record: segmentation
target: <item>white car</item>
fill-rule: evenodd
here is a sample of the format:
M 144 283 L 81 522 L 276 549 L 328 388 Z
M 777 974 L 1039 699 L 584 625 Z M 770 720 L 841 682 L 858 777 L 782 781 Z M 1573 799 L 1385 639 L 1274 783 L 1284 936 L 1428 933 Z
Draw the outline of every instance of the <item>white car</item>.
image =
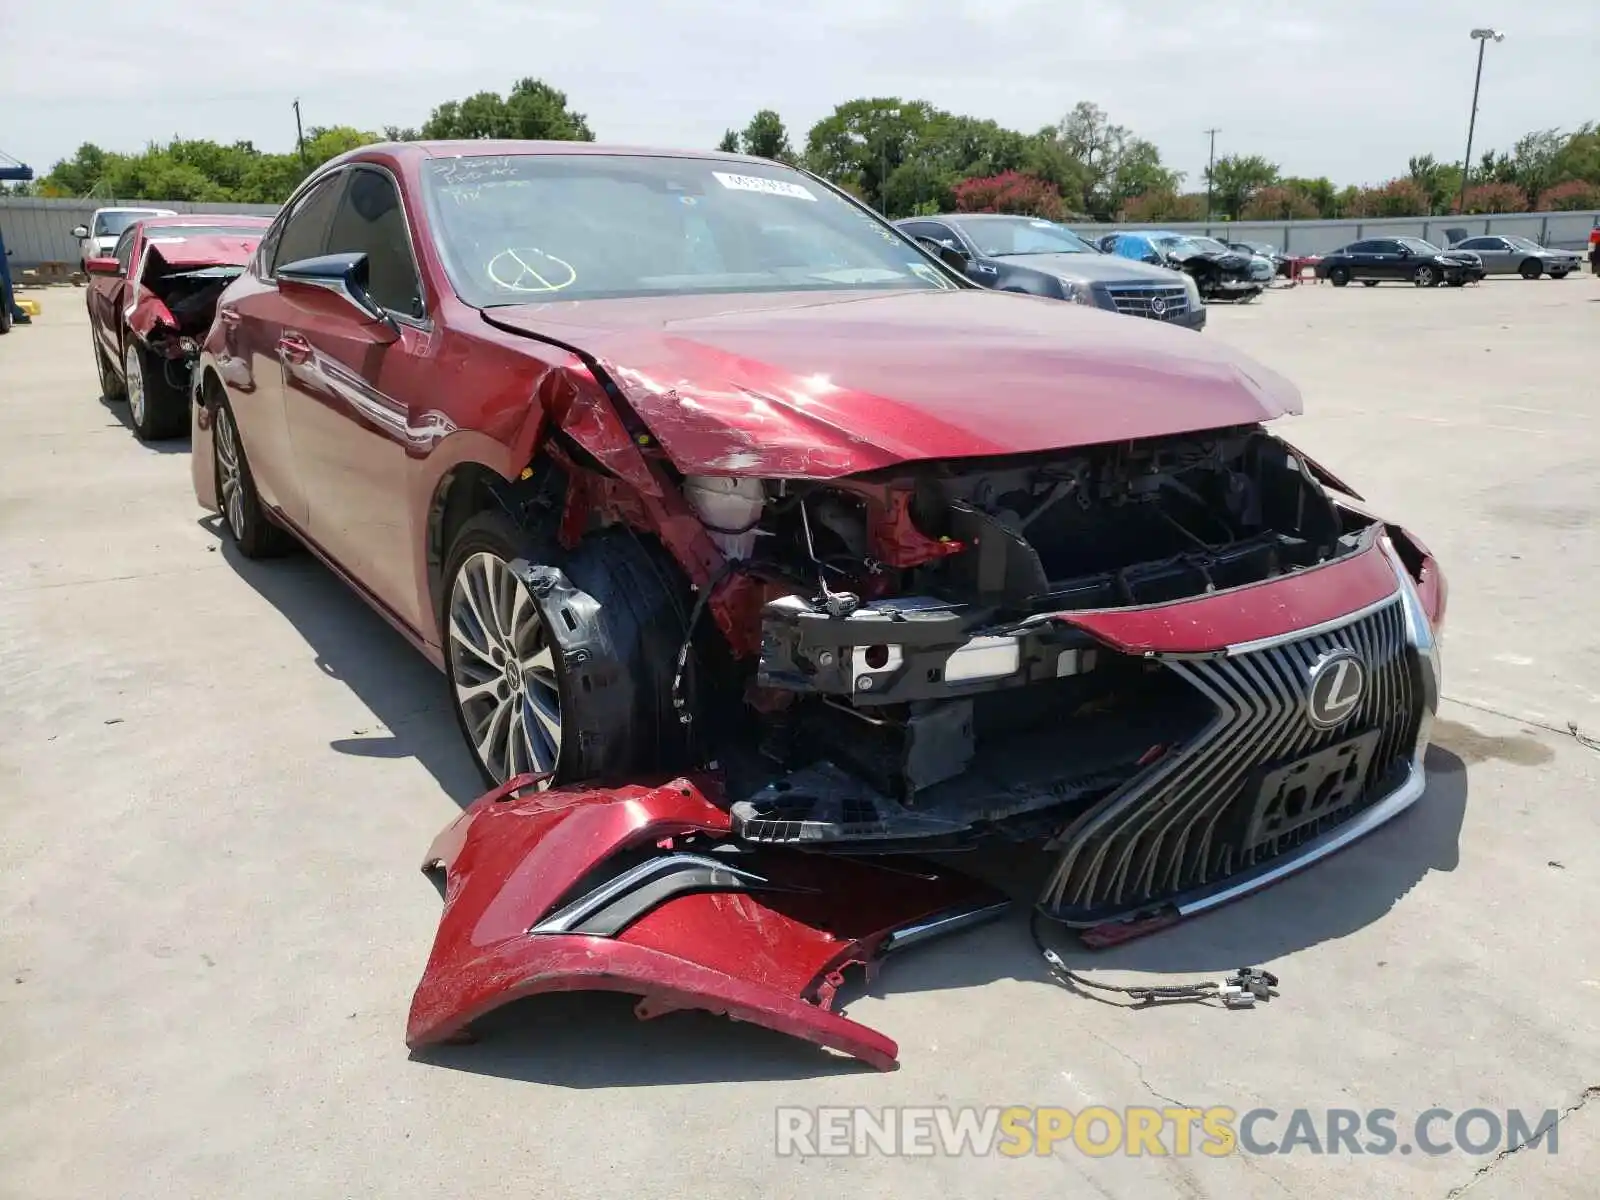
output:
M 79 270 L 86 270 L 85 264 L 88 258 L 111 256 L 121 233 L 134 222 L 147 217 L 177 215 L 173 210 L 132 207 L 103 207 L 94 211 L 89 225 L 79 225 L 72 230 L 72 235 L 79 240 L 80 250 Z

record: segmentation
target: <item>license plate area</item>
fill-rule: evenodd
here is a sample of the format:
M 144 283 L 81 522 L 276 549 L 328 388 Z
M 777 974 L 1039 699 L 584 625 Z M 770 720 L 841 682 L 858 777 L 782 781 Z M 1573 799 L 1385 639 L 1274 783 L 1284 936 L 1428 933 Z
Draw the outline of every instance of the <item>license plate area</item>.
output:
M 1356 803 L 1361 797 L 1382 730 L 1375 729 L 1264 772 L 1256 783 L 1242 847 L 1245 852 L 1274 849 L 1285 838 L 1331 814 Z

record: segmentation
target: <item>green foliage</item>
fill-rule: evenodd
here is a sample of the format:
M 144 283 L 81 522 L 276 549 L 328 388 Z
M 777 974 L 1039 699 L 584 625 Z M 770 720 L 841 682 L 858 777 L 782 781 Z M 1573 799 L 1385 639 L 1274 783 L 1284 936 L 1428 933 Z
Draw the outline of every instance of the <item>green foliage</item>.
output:
M 1317 216 L 1323 219 L 1331 219 L 1339 216 L 1339 194 L 1332 182 L 1326 177 L 1311 178 L 1287 177 L 1280 181 L 1281 185 L 1310 202 L 1314 206 Z
M 1120 219 L 1138 223 L 1167 222 L 1198 222 L 1206 219 L 1205 207 L 1206 199 L 1203 194 L 1179 194 L 1174 190 L 1150 191 L 1125 202 Z
M 1280 185 L 1262 187 L 1245 204 L 1240 214 L 1243 220 L 1300 220 L 1317 219 L 1322 215 L 1312 200 L 1294 189 Z
M 1279 178 L 1278 166 L 1257 155 L 1231 155 L 1219 158 L 1206 174 L 1212 190 L 1215 213 L 1230 219 L 1237 219 L 1256 192 L 1277 183 Z
M 785 126 L 778 113 L 772 110 L 761 110 L 755 114 L 740 136 L 740 143 L 743 153 L 780 162 L 791 163 L 795 158 Z
M 584 115 L 569 108 L 566 94 L 537 79 L 529 77 L 517 81 L 505 97 L 486 90 L 460 101 L 450 101 L 436 107 L 419 132 L 424 139 L 515 139 L 593 141 L 594 137 Z
M 1529 206 L 1527 194 L 1514 183 L 1494 182 L 1467 187 L 1464 212 L 1474 214 L 1511 213 L 1527 211 Z
M 1400 177 L 1379 187 L 1364 189 L 1348 189 L 1355 194 L 1346 196 L 1341 203 L 1342 215 L 1349 217 L 1392 217 L 1428 215 L 1430 211 L 1429 197 L 1419 184 L 1409 177 Z
M 732 153 L 740 153 L 741 149 L 738 132 L 729 128 L 724 134 L 716 149 L 721 152 Z

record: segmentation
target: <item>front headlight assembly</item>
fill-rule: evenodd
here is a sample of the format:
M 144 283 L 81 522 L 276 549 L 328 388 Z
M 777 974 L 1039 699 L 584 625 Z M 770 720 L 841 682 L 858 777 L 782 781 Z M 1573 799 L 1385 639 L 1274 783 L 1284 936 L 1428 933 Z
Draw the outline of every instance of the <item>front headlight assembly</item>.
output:
M 1056 276 L 1062 292 L 1062 298 L 1070 302 L 1090 306 L 1096 306 L 1097 302 L 1090 284 L 1082 281 L 1073 280 L 1065 277 Z
M 1204 301 L 1194 277 L 1185 271 L 1182 275 L 1182 280 L 1190 311 L 1195 311 L 1203 307 Z

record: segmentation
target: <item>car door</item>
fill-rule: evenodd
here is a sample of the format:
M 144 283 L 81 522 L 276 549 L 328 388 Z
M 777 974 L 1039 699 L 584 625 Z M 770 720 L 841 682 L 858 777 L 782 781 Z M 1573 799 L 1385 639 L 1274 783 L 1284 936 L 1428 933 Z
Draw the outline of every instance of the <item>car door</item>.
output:
M 1485 237 L 1469 241 L 1481 244 L 1482 248 L 1477 245 L 1463 245 L 1463 248 L 1471 249 L 1482 258 L 1486 273 L 1493 274 L 1509 274 L 1517 271 L 1522 258 L 1511 244 L 1503 237 Z
M 1352 271 L 1354 277 L 1382 281 L 1402 278 L 1402 262 L 1399 243 L 1392 240 L 1370 240 L 1358 244 L 1360 251 L 1356 257 L 1359 266 Z
M 398 184 L 387 170 L 369 164 L 349 167 L 323 252 L 367 254 L 369 296 L 390 314 L 394 328 L 378 324 L 351 305 L 346 312 L 323 308 L 286 319 L 280 343 L 285 356 L 285 400 L 291 438 L 306 490 L 311 538 L 400 620 L 421 632 L 432 623 L 419 607 L 414 548 L 421 533 L 412 529 L 407 495 L 411 458 L 428 452 L 440 430 L 417 418 L 437 396 L 433 333 L 409 224 Z
M 113 252 L 118 264 L 117 275 L 88 275 L 89 298 L 88 303 L 93 332 L 108 360 L 120 375 L 123 370 L 121 331 L 122 313 L 129 283 L 129 276 L 139 229 L 131 225 L 119 238 Z
M 283 351 L 284 329 L 299 319 L 300 310 L 279 292 L 273 275 L 278 265 L 324 254 L 333 215 L 343 184 L 342 171 L 325 175 L 296 198 L 265 237 L 244 277 L 228 290 L 215 318 L 230 367 L 224 382 L 255 483 L 264 500 L 303 532 L 308 530 L 308 503 L 302 468 L 290 432 L 286 409 L 286 378 L 291 366 Z

